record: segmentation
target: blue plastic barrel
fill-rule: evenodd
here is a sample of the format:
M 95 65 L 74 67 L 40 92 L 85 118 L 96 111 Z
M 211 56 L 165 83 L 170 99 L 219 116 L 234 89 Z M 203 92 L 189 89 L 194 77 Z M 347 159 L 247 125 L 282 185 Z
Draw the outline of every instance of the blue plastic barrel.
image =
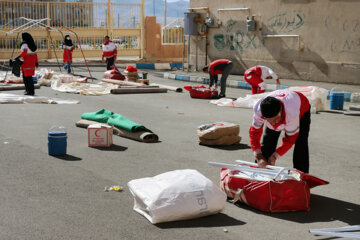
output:
M 342 92 L 331 91 L 330 94 L 330 109 L 335 110 L 343 110 L 344 97 L 344 93 Z
M 67 133 L 64 127 L 60 126 L 56 126 L 51 128 L 50 128 L 48 132 L 48 154 L 54 156 L 64 155 L 66 154 L 67 144 Z

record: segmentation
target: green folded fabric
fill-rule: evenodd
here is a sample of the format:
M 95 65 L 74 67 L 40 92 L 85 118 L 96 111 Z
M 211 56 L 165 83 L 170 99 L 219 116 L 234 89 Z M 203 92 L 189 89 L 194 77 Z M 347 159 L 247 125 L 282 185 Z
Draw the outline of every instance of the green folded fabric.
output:
M 110 111 L 105 109 L 101 109 L 101 110 L 95 112 L 83 113 L 81 116 L 82 119 L 90 120 L 102 123 L 107 123 L 109 117 L 114 113 Z
M 146 131 L 151 132 L 151 131 L 142 125 L 141 125 L 130 120 L 119 114 L 115 113 L 114 114 L 110 116 L 107 122 L 108 124 L 113 125 L 116 127 L 129 131 L 134 132 Z

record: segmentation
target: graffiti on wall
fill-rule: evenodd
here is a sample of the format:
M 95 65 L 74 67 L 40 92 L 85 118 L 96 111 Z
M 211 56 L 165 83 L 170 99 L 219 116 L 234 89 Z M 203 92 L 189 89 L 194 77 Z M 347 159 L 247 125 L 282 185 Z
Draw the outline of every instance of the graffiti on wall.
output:
M 293 10 L 295 11 L 281 13 L 269 18 L 267 21 L 267 26 L 270 31 L 277 33 L 288 33 L 298 29 L 303 26 L 305 22 L 306 16 L 301 10 Z
M 237 27 L 237 21 L 233 20 L 228 20 L 225 26 L 226 34 L 221 33 L 215 34 L 213 38 L 214 40 L 214 46 L 217 50 L 221 51 L 225 50 L 236 51 L 242 53 L 249 49 L 256 49 L 264 46 L 264 40 L 259 38 L 256 34 L 250 32 L 246 32 Z
M 330 48 L 332 52 L 348 52 L 353 53 L 357 52 L 357 55 L 360 51 L 360 19 L 356 19 L 352 20 L 348 19 L 343 19 L 341 20 L 333 18 L 329 16 L 325 19 L 324 24 L 325 28 L 332 31 L 337 31 L 339 34 L 339 36 L 348 36 L 350 37 L 339 39 L 333 39 L 331 42 Z

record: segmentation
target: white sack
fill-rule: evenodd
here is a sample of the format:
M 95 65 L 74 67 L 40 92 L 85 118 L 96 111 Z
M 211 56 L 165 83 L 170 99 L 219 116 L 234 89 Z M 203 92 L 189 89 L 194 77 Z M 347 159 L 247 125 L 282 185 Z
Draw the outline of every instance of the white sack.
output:
M 208 124 L 204 124 L 200 125 L 197 129 L 197 134 L 199 138 L 207 139 L 211 139 L 211 140 L 220 138 L 220 137 L 232 135 L 239 135 L 240 131 L 240 126 L 237 124 L 225 122 L 214 122 L 216 123 Z
M 319 87 L 313 86 L 301 86 L 297 87 L 291 87 L 287 90 L 297 91 L 303 94 L 309 101 L 313 112 L 321 111 L 326 109 L 327 104 L 327 100 L 328 90 Z M 251 108 L 263 97 L 268 95 L 270 93 L 264 93 L 258 94 L 253 95 L 249 94 L 244 97 L 240 97 L 233 101 L 232 99 L 224 98 L 216 100 L 211 100 L 210 103 L 215 104 L 219 106 L 226 106 L 244 108 Z
M 147 218 L 153 224 L 164 222 L 175 221 L 196 218 L 218 213 L 222 211 L 225 207 L 226 195 L 217 185 L 197 171 L 189 168 L 184 170 L 177 170 L 164 173 L 153 177 L 131 180 L 128 184 L 130 191 L 134 197 L 134 210 Z
M 305 97 L 307 97 L 311 105 L 312 111 L 317 112 L 317 111 L 321 111 L 326 109 L 327 103 L 328 90 L 319 87 L 313 86 L 300 86 L 296 87 L 290 87 L 289 90 L 301 92 Z

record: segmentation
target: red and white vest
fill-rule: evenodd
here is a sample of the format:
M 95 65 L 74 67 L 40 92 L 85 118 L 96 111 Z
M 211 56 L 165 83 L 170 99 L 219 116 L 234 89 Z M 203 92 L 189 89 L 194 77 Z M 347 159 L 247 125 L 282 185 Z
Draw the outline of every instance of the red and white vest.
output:
M 111 41 L 109 41 L 109 42 L 105 44 L 104 42 L 102 46 L 103 52 L 102 56 L 106 58 L 110 58 L 114 57 L 116 61 L 117 53 L 116 45 Z
M 262 133 L 262 129 L 264 124 L 269 128 L 276 131 L 285 131 L 285 136 L 283 142 L 281 146 L 277 148 L 276 152 L 281 156 L 287 152 L 295 142 L 299 133 L 300 121 L 301 117 L 310 109 L 310 104 L 308 99 L 302 94 L 298 92 L 287 90 L 277 90 L 272 92 L 257 102 L 254 107 L 254 112 L 252 125 L 249 131 L 250 143 L 253 151 L 261 149 L 260 141 Z M 274 125 L 265 120 L 261 113 L 260 106 L 263 99 L 268 96 L 274 97 L 279 100 L 282 106 L 281 119 L 278 124 Z
M 21 52 L 20 56 L 22 57 L 24 62 L 23 63 L 21 66 L 21 70 L 22 70 L 24 76 L 27 77 L 35 75 L 35 71 L 36 63 L 38 62 L 38 58 L 36 52 L 32 52 L 29 48 L 27 44 L 26 43 L 21 46 Z

